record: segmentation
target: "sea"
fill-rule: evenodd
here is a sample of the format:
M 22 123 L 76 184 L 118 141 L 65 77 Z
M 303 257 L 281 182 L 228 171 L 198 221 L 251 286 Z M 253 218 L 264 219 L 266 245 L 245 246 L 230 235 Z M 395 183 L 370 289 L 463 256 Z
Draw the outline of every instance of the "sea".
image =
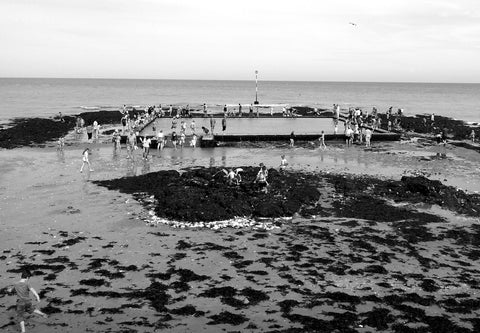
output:
M 256 100 L 261 104 L 266 104 L 316 107 L 320 109 L 331 109 L 333 104 L 339 104 L 343 110 L 352 107 L 359 107 L 365 110 L 371 110 L 374 106 L 381 112 L 391 107 L 395 110 L 401 108 L 406 115 L 425 114 L 433 114 L 446 116 L 472 123 L 480 123 L 480 84 L 446 83 L 391 83 L 359 82 L 312 82 L 290 81 L 261 81 L 209 80 L 100 79 L 28 78 L 0 78 L 0 122 L 4 123 L 14 118 L 23 117 L 51 117 L 61 112 L 66 115 L 72 115 L 87 111 L 108 110 L 119 110 L 124 104 L 141 109 L 147 105 L 188 105 L 193 108 L 200 107 L 204 103 L 210 106 L 249 104 Z

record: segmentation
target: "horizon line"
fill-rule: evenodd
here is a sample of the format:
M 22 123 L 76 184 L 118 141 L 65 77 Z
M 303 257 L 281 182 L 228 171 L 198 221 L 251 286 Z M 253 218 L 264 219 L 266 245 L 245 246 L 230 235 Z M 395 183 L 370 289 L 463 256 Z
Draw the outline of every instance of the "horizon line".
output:
M 0 79 L 48 79 L 71 80 L 134 80 L 141 81 L 139 80 L 162 81 L 243 81 L 247 82 L 251 81 L 255 81 L 255 79 L 202 79 L 168 78 L 118 78 L 96 77 L 51 77 L 29 76 L 0 76 Z M 434 81 L 360 81 L 344 81 L 322 80 L 260 80 L 260 82 L 307 82 L 330 83 L 401 83 L 424 84 L 480 84 L 480 82 L 460 82 L 456 81 L 452 82 Z

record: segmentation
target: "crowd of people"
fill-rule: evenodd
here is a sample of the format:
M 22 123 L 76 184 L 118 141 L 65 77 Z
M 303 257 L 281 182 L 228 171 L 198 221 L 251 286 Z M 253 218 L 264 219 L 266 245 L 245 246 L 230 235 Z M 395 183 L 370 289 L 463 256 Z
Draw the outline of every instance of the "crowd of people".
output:
M 371 139 L 374 131 L 382 128 L 382 119 L 376 107 L 373 107 L 370 114 L 367 110 L 365 113 L 362 109 L 350 107 L 344 120 L 344 133 L 347 147 L 355 143 L 365 143 L 366 147 L 371 147 Z M 389 107 L 385 114 L 386 122 L 386 129 L 389 133 L 394 129 L 399 130 L 401 127 L 401 121 L 403 114 L 403 109 L 399 108 L 395 114 L 393 111 L 393 107 Z M 338 128 L 341 117 L 340 108 L 339 104 L 333 104 L 333 112 L 334 134 L 338 135 Z
M 159 150 L 163 150 L 167 145 L 176 149 L 188 146 L 195 148 L 201 135 L 210 135 L 215 133 L 217 120 L 209 111 L 205 102 L 200 110 L 208 123 L 204 126 L 197 126 L 191 110 L 188 104 L 184 107 L 171 105 L 165 106 L 160 105 L 146 106 L 142 112 L 124 104 L 120 111 L 122 115 L 121 122 L 122 127 L 121 131 L 117 129 L 113 132 L 112 140 L 115 150 L 120 149 L 121 135 L 126 135 L 127 158 L 133 159 L 135 150 L 141 148 L 143 158 L 148 159 L 152 144 Z M 390 131 L 401 129 L 403 109 L 399 108 L 394 112 L 393 107 L 389 107 L 385 113 L 380 114 L 376 107 L 372 108 L 371 113 L 360 108 L 349 108 L 347 113 L 341 113 L 340 105 L 334 104 L 332 109 L 333 117 L 334 135 L 339 135 L 339 122 L 343 120 L 345 143 L 347 147 L 357 143 L 370 147 L 373 133 L 378 129 Z M 139 137 L 139 131 L 143 126 L 155 120 L 167 117 L 171 119 L 171 132 L 167 134 L 162 129 L 158 129 L 157 122 L 153 123 L 154 136 Z M 100 131 L 100 125 L 95 121 L 85 127 L 85 121 L 78 116 L 75 129 L 77 133 L 86 129 L 89 142 L 97 142 Z M 243 105 L 239 103 L 236 109 L 223 105 L 223 116 L 220 121 L 222 132 L 227 129 L 228 117 L 243 117 Z M 283 117 L 296 117 L 295 108 L 283 107 L 282 113 Z M 318 139 L 318 146 L 323 150 L 327 149 L 325 134 L 323 129 Z M 425 126 L 435 127 L 435 113 L 428 117 L 424 117 Z M 83 162 L 81 171 L 86 164 L 90 167 L 88 159 L 89 151 L 85 151 L 82 155 Z M 290 135 L 289 147 L 295 147 L 296 134 L 293 130 Z M 446 143 L 447 132 L 443 131 L 437 135 L 437 140 Z M 252 103 L 249 108 L 249 117 L 254 117 L 254 107 Z M 58 146 L 61 150 L 65 143 L 63 137 L 58 140 Z M 476 139 L 476 134 L 473 129 L 469 137 L 473 143 Z M 200 133 L 196 132 L 198 127 L 202 129 Z M 269 112 L 273 116 L 273 108 Z

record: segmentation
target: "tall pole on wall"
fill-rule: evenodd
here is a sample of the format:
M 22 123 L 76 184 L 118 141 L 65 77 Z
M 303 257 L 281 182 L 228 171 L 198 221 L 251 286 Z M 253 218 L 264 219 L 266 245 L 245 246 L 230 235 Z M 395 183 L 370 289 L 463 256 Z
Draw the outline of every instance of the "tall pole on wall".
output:
M 255 74 L 256 86 L 256 96 L 254 104 L 257 104 L 255 105 L 259 104 L 258 99 L 258 70 L 255 70 Z

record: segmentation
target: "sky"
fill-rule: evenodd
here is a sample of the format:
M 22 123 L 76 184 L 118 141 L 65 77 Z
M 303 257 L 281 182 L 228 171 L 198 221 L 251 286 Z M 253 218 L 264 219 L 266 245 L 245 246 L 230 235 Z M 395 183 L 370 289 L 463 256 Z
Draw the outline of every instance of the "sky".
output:
M 271 0 L 0 0 L 0 77 L 38 77 L 245 80 L 253 79 L 257 69 L 261 80 L 396 82 L 480 82 L 480 1 L 474 0 Z

